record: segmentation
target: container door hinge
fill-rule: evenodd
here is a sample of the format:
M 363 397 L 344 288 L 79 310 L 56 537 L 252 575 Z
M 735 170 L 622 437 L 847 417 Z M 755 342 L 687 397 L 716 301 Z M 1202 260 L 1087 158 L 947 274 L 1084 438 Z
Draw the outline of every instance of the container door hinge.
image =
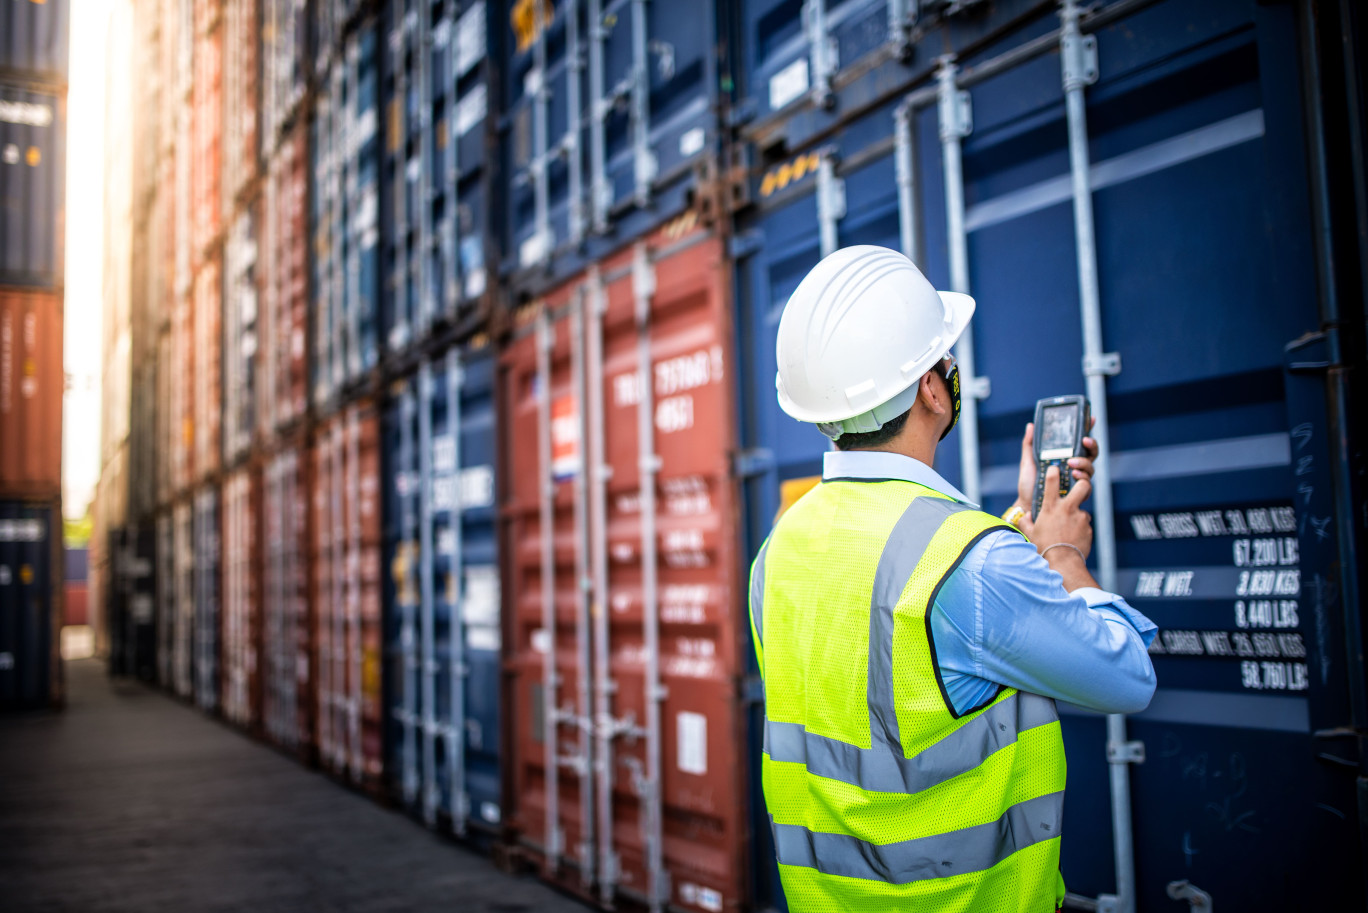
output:
M 1084 355 L 1082 361 L 1084 376 L 1115 376 L 1121 373 L 1121 358 L 1118 352 L 1091 354 Z
M 1177 900 L 1188 900 L 1191 913 L 1211 913 L 1213 908 L 1212 898 L 1208 893 L 1198 888 L 1185 879 L 1167 883 L 1166 892 L 1169 898 Z
M 471 805 L 469 794 L 464 791 L 460 791 L 455 795 L 453 803 L 453 829 L 457 829 L 462 833 L 465 829 L 465 822 L 470 816 Z
M 1063 67 L 1063 86 L 1066 91 L 1094 84 L 1099 78 L 1097 40 L 1094 35 L 1066 34 L 1062 41 Z
M 557 827 L 549 831 L 548 840 L 549 841 L 548 852 L 549 856 L 556 857 L 562 854 L 564 850 L 564 832 L 561 828 Z
M 622 871 L 620 855 L 615 851 L 607 854 L 602 858 L 600 868 L 600 879 L 603 884 L 614 885 L 619 883 Z
M 802 9 L 802 21 L 805 35 L 809 43 L 812 74 L 812 86 L 810 95 L 817 107 L 826 108 L 831 106 L 834 99 L 831 88 L 831 78 L 839 67 L 837 39 L 827 33 L 825 0 L 805 0 Z
M 912 32 L 918 21 L 920 8 L 920 0 L 888 0 L 888 42 L 899 59 L 906 59 L 910 53 L 912 44 L 911 38 Z
M 846 197 L 844 180 L 836 176 L 834 159 L 830 153 L 821 156 L 818 167 L 816 192 L 821 250 L 823 256 L 828 255 L 836 250 L 838 239 L 838 223 L 846 214 Z
M 1142 741 L 1134 740 L 1132 741 L 1120 742 L 1110 741 L 1107 746 L 1107 759 L 1110 764 L 1141 764 L 1145 762 L 1145 747 Z
M 939 134 L 942 141 L 964 138 L 972 132 L 973 125 L 971 96 L 968 90 L 959 90 L 954 88 L 955 71 L 948 57 L 943 63 L 941 74 L 942 83 L 938 101 L 939 115 Z

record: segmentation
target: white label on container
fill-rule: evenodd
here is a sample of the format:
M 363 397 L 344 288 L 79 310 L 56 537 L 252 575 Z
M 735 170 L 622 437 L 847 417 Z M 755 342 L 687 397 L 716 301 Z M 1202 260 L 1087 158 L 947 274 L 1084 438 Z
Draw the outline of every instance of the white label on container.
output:
M 433 511 L 451 511 L 457 509 L 457 482 L 456 477 L 449 475 L 434 476 L 432 482 Z
M 9 652 L 0 652 L 0 671 L 5 671 L 13 669 L 15 664 L 14 661 L 13 654 Z
M 9 519 L 0 521 L 0 542 L 38 542 L 44 539 L 43 521 L 36 519 Z
M 530 645 L 533 651 L 541 654 L 545 654 L 549 651 L 551 638 L 549 632 L 543 628 L 538 628 L 531 632 L 530 641 Z
M 552 401 L 551 408 L 552 470 L 553 476 L 558 479 L 570 477 L 580 470 L 579 440 L 579 421 L 574 396 L 562 396 Z
M 20 152 L 19 148 L 16 144 L 10 143 L 4 146 L 2 157 L 5 164 L 13 165 L 18 164 L 20 157 Z
M 682 772 L 697 775 L 707 774 L 707 718 L 701 714 L 690 712 L 679 712 L 677 716 L 677 767 Z
M 475 87 L 457 103 L 455 119 L 455 131 L 458 138 L 465 135 L 485 118 L 487 110 L 487 87 L 482 84 Z
M 465 598 L 463 612 L 467 624 L 489 626 L 497 629 L 499 618 L 499 578 L 497 568 L 491 565 L 471 565 L 465 572 Z
M 461 507 L 466 508 L 479 508 L 492 506 L 494 499 L 494 477 L 492 467 L 488 465 L 481 465 L 467 468 L 460 473 L 460 489 Z
M 497 804 L 485 801 L 480 804 L 480 814 L 483 819 L 490 823 L 499 823 L 501 819 L 501 809 Z
M 133 620 L 136 624 L 144 624 L 151 623 L 153 619 L 154 605 L 152 597 L 146 594 L 138 594 L 131 599 L 131 612 Z
M 0 586 L 9 586 L 12 580 L 12 573 L 8 565 L 0 565 Z
M 467 629 L 466 638 L 467 647 L 472 650 L 479 650 L 494 653 L 500 649 L 501 642 L 500 633 L 498 627 L 476 626 Z
M 545 234 L 537 233 L 522 242 L 519 249 L 519 261 L 521 266 L 527 267 L 543 261 L 547 247 Z
M 693 156 L 703 149 L 705 142 L 706 134 L 704 128 L 696 127 L 682 134 L 680 141 L 680 155 L 686 158 Z
M 433 443 L 433 471 L 437 473 L 449 474 L 456 470 L 456 449 L 454 439 L 448 434 L 435 439 Z
M 53 121 L 53 110 L 51 106 L 47 105 L 11 100 L 0 100 L 0 122 L 5 122 L 38 127 L 45 127 Z
M 450 32 L 451 28 L 448 20 L 444 19 L 434 28 L 432 35 L 432 40 L 434 47 L 441 49 L 445 48 L 450 38 Z
M 470 271 L 466 274 L 464 284 L 464 295 L 467 299 L 479 297 L 485 291 L 486 285 L 486 273 L 485 268 L 481 267 Z
M 809 85 L 808 59 L 801 57 L 771 77 L 769 84 L 769 105 L 771 110 L 777 111 L 807 92 Z
M 457 26 L 455 65 L 456 74 L 458 78 L 470 70 L 485 54 L 485 41 L 486 25 L 485 4 L 481 2 L 471 7 L 459 20 Z

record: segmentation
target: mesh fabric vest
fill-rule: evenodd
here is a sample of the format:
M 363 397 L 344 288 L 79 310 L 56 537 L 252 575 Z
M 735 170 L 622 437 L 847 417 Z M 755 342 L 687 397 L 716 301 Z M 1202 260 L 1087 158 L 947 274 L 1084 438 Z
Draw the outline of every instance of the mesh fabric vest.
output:
M 826 481 L 785 513 L 756 559 L 751 578 L 751 617 L 765 692 L 763 783 L 785 893 L 792 911 L 1051 911 L 1064 897 L 1058 869 L 1066 765 L 1055 702 L 1005 687 L 987 705 L 956 715 L 939 678 L 927 614 L 941 586 L 980 537 L 1010 526 L 917 484 L 902 481 Z

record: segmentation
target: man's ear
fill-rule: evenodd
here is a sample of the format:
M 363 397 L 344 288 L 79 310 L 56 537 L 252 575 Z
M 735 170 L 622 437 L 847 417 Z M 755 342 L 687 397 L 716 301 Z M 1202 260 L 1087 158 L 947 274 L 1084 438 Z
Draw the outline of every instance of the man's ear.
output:
M 938 415 L 943 414 L 947 411 L 948 405 L 940 395 L 932 379 L 935 371 L 928 371 L 919 381 L 919 386 L 917 399 L 928 412 Z

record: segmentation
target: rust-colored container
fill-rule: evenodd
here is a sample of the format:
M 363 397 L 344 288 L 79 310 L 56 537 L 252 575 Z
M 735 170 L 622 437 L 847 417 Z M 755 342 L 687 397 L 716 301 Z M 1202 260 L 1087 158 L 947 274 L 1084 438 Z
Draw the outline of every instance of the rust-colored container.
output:
M 222 661 L 222 707 L 225 718 L 249 731 L 258 731 L 261 721 L 262 684 L 259 661 L 262 641 L 260 573 L 260 473 L 253 467 L 244 467 L 226 477 L 223 485 L 221 572 L 223 576 Z
M 199 269 L 194 285 L 192 373 L 186 376 L 192 379 L 191 415 L 190 420 L 193 431 L 193 454 L 191 480 L 197 482 L 216 472 L 221 462 L 222 405 L 221 366 L 223 288 L 221 273 L 221 255 L 217 253 Z
M 263 471 L 262 526 L 262 602 L 263 722 L 267 737 L 278 746 L 294 752 L 308 762 L 314 751 L 315 715 L 313 676 L 314 665 L 307 557 L 309 509 L 306 450 L 291 442 L 266 459 Z
M 196 269 L 208 255 L 207 248 L 219 236 L 222 226 L 222 187 L 224 98 L 222 65 L 224 32 L 217 0 L 196 0 L 191 115 L 192 169 L 191 173 L 192 267 Z
M 370 404 L 354 404 L 317 429 L 313 454 L 313 594 L 318 662 L 319 754 L 324 767 L 366 788 L 379 788 L 382 772 L 382 716 L 380 552 L 380 431 L 378 414 Z
M 262 198 L 261 231 L 262 239 L 258 255 L 258 270 L 262 281 L 261 336 L 258 422 L 262 440 L 270 440 L 302 420 L 308 397 L 307 322 L 308 295 L 307 228 L 307 128 L 301 123 L 283 143 L 269 165 Z
M 676 222 L 521 311 L 517 334 L 503 356 L 501 390 L 506 572 L 505 632 L 509 821 L 523 845 L 539 857 L 544 877 L 603 903 L 654 897 L 683 910 L 734 910 L 743 905 L 749 850 L 746 740 L 738 683 L 744 666 L 744 600 L 738 588 L 734 483 L 728 462 L 733 428 L 729 273 L 721 241 Z
M 258 171 L 258 146 L 260 99 L 259 66 L 259 0 L 225 0 L 223 8 L 223 89 L 224 93 L 223 136 L 223 216 L 227 224 Z
M 64 384 L 63 361 L 63 321 L 61 293 L 0 288 L 0 500 L 52 500 L 60 495 L 61 479 L 62 400 Z

